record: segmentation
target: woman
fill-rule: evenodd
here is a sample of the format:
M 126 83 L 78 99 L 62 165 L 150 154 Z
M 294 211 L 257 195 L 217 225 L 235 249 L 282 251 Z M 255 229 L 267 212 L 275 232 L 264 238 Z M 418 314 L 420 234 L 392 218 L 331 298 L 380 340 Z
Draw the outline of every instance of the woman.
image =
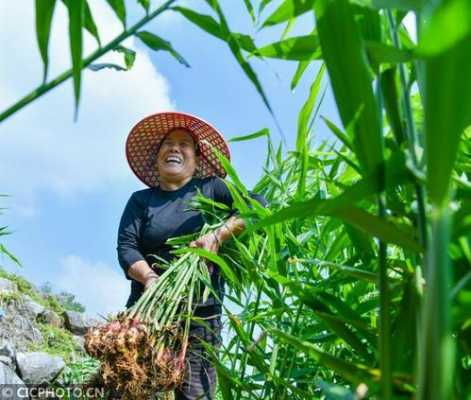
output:
M 229 149 L 222 135 L 211 125 L 192 115 L 174 112 L 166 112 L 152 115 L 139 122 L 130 132 L 126 145 L 127 158 L 132 170 L 149 188 L 133 193 L 124 210 L 118 232 L 118 258 L 127 278 L 131 280 L 131 294 L 126 307 L 133 305 L 143 292 L 158 279 L 158 271 L 151 268 L 153 261 L 152 255 L 157 255 L 169 261 L 173 257 L 170 253 L 171 248 L 165 243 L 169 238 L 200 231 L 204 223 L 201 213 L 191 209 L 189 203 L 199 190 L 207 197 L 232 207 L 232 197 L 222 178 L 226 173 L 211 149 L 216 148 L 229 159 Z M 205 319 L 205 325 L 192 325 L 190 334 L 189 369 L 183 385 L 176 392 L 176 399 L 213 399 L 216 377 L 214 368 L 204 355 L 201 339 L 217 346 L 220 342 L 221 321 L 221 306 L 213 295 L 206 302 L 197 305 L 195 315 Z M 220 228 L 201 236 L 189 245 L 217 253 L 221 244 L 244 229 L 244 220 L 233 215 Z M 223 297 L 224 284 L 217 268 L 212 268 L 211 279 L 219 299 Z M 257 198 L 263 204 L 263 198 Z

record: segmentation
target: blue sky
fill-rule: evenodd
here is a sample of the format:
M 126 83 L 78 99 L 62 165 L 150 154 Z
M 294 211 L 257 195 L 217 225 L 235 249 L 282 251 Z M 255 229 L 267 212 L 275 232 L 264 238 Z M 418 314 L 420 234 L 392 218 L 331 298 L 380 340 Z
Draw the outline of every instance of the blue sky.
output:
M 275 141 L 279 141 L 279 132 L 259 96 L 234 59 L 226 44 L 192 26 L 178 14 L 170 12 L 153 21 L 144 28 L 165 38 L 188 60 L 192 68 L 185 68 L 165 52 L 152 52 L 135 39 L 127 40 L 126 45 L 138 51 L 135 67 L 126 73 L 108 70 L 97 72 L 85 71 L 83 78 L 82 97 L 78 121 L 74 123 L 72 84 L 67 82 L 18 113 L 0 125 L 0 192 L 12 196 L 3 200 L 1 206 L 8 208 L 0 224 L 9 226 L 14 233 L 4 240 L 5 245 L 24 263 L 21 271 L 5 259 L 0 261 L 7 269 L 22 274 L 38 286 L 48 280 L 56 290 L 66 290 L 75 294 L 91 313 L 106 313 L 123 307 L 129 291 L 129 282 L 125 280 L 116 259 L 116 231 L 123 208 L 132 192 L 144 188 L 127 166 L 124 154 L 124 144 L 130 128 L 143 117 L 157 111 L 173 109 L 198 115 L 219 128 L 227 138 L 248 134 L 267 127 Z M 28 8 L 21 2 L 1 2 L 0 7 L 0 47 L 2 54 L 0 69 L 0 109 L 4 109 L 38 85 L 42 75 L 42 67 L 34 36 L 34 1 L 27 0 L 31 4 Z M 288 88 L 297 63 L 273 60 L 261 61 L 255 59 L 250 61 L 255 68 L 270 99 L 290 148 L 294 146 L 296 137 L 297 113 L 305 100 L 319 64 L 310 66 L 295 92 Z M 233 164 L 248 187 L 253 186 L 262 173 L 262 164 L 265 157 L 266 143 L 263 139 L 231 144 Z M 50 49 L 51 64 L 49 77 L 52 78 L 70 66 L 67 38 L 67 15 L 59 3 L 55 14 Z M 89 0 L 104 44 L 118 33 L 121 26 L 104 0 Z M 256 32 L 241 1 L 221 0 L 232 30 L 251 34 Z M 261 45 L 279 40 L 281 28 L 272 28 L 256 33 L 256 44 Z M 338 123 L 338 118 L 329 90 L 320 112 Z M 305 17 L 293 28 L 292 35 L 311 32 L 313 21 L 310 15 Z M 142 15 L 142 11 L 135 1 L 127 1 L 129 24 Z M 210 14 L 205 2 L 193 0 L 180 3 Z M 329 134 L 322 122 L 315 126 L 315 138 L 320 141 Z M 110 54 L 100 61 L 121 62 L 119 54 Z M 96 47 L 93 40 L 86 36 L 85 48 L 88 53 Z M 264 18 L 272 12 L 272 7 L 263 12 Z

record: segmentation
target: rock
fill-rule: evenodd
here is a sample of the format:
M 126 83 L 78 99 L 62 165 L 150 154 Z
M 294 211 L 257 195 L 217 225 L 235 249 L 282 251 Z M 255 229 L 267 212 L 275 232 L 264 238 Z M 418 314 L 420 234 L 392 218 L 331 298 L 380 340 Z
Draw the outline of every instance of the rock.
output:
M 4 363 L 3 364 L 8 366 L 13 369 L 15 369 L 16 365 L 15 366 L 15 361 L 9 357 L 1 355 L 0 356 L 0 363 Z
M 85 352 L 85 340 L 83 336 L 73 335 L 73 339 L 75 343 L 77 348 L 82 352 Z
M 56 313 L 54 311 L 45 309 L 38 317 L 38 320 L 58 328 L 62 328 L 63 322 L 60 316 Z
M 62 358 L 58 356 L 52 356 L 46 353 L 38 352 L 33 352 L 31 353 L 17 353 L 16 361 L 20 375 L 24 382 L 28 384 L 46 384 L 52 381 L 61 371 L 66 366 Z
M 22 380 L 18 377 L 13 368 L 10 367 L 0 362 L 0 398 L 3 400 L 16 400 L 28 398 L 26 395 L 26 391 L 27 389 Z
M 23 315 L 32 319 L 36 319 L 37 316 L 41 314 L 45 311 L 45 307 L 32 300 L 29 296 L 23 294 L 22 299 L 21 305 L 20 307 L 20 311 Z
M 13 326 L 18 333 L 20 335 L 24 336 L 26 340 L 33 341 L 42 341 L 42 335 L 40 331 L 36 327 L 32 321 L 20 315 L 16 315 L 13 321 Z
M 12 360 L 12 361 L 15 360 L 16 354 L 15 346 L 8 340 L 4 339 L 0 339 L 0 356 L 6 357 Z
M 84 335 L 89 328 L 102 324 L 102 322 L 98 319 L 85 314 L 74 311 L 66 311 L 64 312 L 66 326 L 71 332 L 77 335 Z
M 3 292 L 13 292 L 17 291 L 17 287 L 16 283 L 4 278 L 0 278 L 0 293 Z

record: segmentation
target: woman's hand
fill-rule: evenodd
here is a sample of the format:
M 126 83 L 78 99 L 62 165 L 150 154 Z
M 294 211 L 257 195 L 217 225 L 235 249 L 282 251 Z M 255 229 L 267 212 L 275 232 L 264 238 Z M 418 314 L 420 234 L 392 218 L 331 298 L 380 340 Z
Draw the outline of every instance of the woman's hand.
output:
M 158 275 L 154 274 L 152 274 L 145 280 L 144 287 L 144 291 L 146 290 L 155 283 L 158 279 Z
M 209 251 L 217 254 L 219 250 L 221 243 L 221 242 L 217 235 L 217 231 L 213 231 L 201 236 L 197 239 L 194 241 L 190 242 L 190 247 L 197 247 L 202 248 Z

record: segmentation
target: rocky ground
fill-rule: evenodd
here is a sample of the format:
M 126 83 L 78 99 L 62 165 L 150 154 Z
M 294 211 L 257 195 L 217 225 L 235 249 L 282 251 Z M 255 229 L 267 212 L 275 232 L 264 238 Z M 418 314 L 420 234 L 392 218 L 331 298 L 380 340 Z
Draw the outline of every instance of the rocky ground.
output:
M 57 296 L 41 292 L 24 279 L 1 270 L 0 285 L 0 385 L 11 384 L 22 384 L 48 385 L 55 381 L 69 364 L 73 363 L 86 358 L 83 347 L 84 340 L 83 336 L 90 327 L 104 322 L 80 312 L 68 309 L 62 304 Z

